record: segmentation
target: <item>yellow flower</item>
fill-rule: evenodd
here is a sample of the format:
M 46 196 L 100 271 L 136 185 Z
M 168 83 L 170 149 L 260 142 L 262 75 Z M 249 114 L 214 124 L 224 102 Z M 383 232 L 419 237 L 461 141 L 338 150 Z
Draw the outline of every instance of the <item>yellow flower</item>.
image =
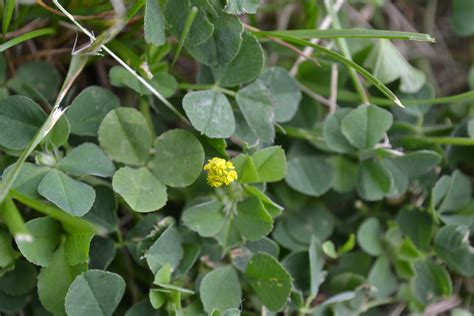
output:
M 219 187 L 223 185 L 228 185 L 237 179 L 238 175 L 232 162 L 218 157 L 213 158 L 208 160 L 208 163 L 204 166 L 203 170 L 207 171 L 208 175 L 207 180 L 210 186 L 215 187 Z

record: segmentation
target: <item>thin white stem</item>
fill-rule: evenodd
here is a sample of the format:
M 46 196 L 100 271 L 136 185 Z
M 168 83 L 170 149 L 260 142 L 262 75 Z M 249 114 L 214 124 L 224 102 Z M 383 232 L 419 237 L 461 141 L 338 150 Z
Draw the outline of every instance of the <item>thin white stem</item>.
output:
M 137 79 L 141 83 L 166 106 L 179 117 L 184 121 L 189 124 L 189 121 L 164 97 L 152 86 L 141 76 L 124 61 L 111 50 L 104 44 L 99 47 L 106 52 Z M 94 35 L 80 24 L 65 8 L 61 6 L 57 0 L 52 0 L 53 2 L 64 15 L 73 23 L 85 34 L 93 41 L 96 39 Z
M 295 62 L 290 70 L 290 75 L 294 76 L 297 74 L 300 64 L 306 60 L 313 52 L 315 48 L 308 46 L 306 47 L 305 47 L 303 51 L 303 55 L 299 56 L 297 60 Z M 317 27 L 317 29 L 323 30 L 328 28 L 331 24 L 332 22 L 332 18 L 329 12 Z M 345 0 L 337 0 L 337 1 L 334 6 L 334 11 L 337 12 L 340 10 L 342 6 L 345 2 Z M 313 44 L 317 44 L 321 41 L 320 40 L 319 38 L 314 38 L 309 41 Z

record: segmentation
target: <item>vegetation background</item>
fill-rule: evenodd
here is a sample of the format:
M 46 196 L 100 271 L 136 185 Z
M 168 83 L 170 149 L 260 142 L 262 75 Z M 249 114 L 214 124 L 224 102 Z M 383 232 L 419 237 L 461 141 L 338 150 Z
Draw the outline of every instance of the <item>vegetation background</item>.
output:
M 2 32 L 0 44 L 0 313 L 7 315 L 345 315 L 472 315 L 474 308 L 474 201 L 471 194 L 474 169 L 474 72 L 473 64 L 474 0 L 402 0 L 110 0 L 2 0 L 0 10 Z

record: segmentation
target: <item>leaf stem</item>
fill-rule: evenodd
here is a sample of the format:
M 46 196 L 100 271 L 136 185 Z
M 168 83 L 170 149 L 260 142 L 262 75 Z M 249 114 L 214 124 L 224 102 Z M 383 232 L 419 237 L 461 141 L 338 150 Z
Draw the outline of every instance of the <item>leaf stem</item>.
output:
M 27 196 L 20 193 L 12 189 L 10 192 L 11 197 L 21 203 L 41 213 L 49 216 L 59 221 L 63 224 L 65 224 L 78 229 L 90 232 L 98 232 L 98 229 L 92 224 L 80 218 L 70 215 L 66 213 L 60 209 L 52 205 Z
M 460 137 L 427 137 L 409 136 L 400 138 L 403 143 L 409 143 L 430 144 L 449 145 L 460 146 L 474 146 L 474 138 Z
M 10 232 L 14 237 L 16 241 L 25 241 L 32 242 L 33 238 L 25 224 L 21 215 L 19 211 L 14 203 L 10 197 L 8 197 L 3 202 L 0 207 L 0 218 L 4 221 L 8 228 Z
M 179 83 L 177 87 L 181 89 L 202 90 L 213 90 L 221 92 L 230 96 L 234 97 L 236 96 L 236 92 L 228 89 L 226 89 L 214 84 L 199 84 L 183 83 Z

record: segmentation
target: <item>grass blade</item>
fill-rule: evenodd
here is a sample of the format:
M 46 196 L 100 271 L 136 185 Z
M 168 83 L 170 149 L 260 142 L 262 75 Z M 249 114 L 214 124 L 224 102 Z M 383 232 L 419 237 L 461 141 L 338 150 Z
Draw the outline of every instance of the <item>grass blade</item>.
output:
M 342 63 L 352 68 L 356 71 L 367 80 L 370 82 L 378 89 L 388 98 L 392 101 L 399 106 L 404 107 L 397 96 L 387 87 L 379 80 L 369 72 L 365 69 L 356 63 L 346 58 L 340 54 L 336 52 L 330 50 L 320 45 L 311 43 L 310 41 L 295 38 L 282 35 L 271 35 L 293 44 L 312 47 L 316 51 L 323 55 L 326 55 L 333 59 Z
M 324 39 L 347 38 L 369 38 L 378 39 L 401 40 L 417 41 L 430 42 L 434 43 L 435 39 L 428 34 L 422 33 L 383 30 L 376 30 L 352 28 L 353 29 L 325 29 L 327 30 L 313 29 L 287 30 L 283 31 L 264 31 L 256 32 L 255 35 L 272 36 L 283 36 L 292 37 L 300 39 L 306 39 L 317 38 Z
M 191 9 L 189 14 L 186 20 L 183 31 L 180 38 L 177 50 L 175 54 L 175 56 L 171 65 L 171 67 L 173 67 L 177 60 L 180 54 L 185 41 L 188 35 L 195 18 L 197 15 L 198 11 L 197 7 L 193 6 Z
M 3 34 L 6 34 L 8 31 L 9 26 L 13 15 L 16 1 L 14 0 L 6 0 L 4 3 L 4 11 L 2 25 L 2 30 Z
M 21 35 L 10 40 L 0 45 L 0 52 L 2 52 L 8 49 L 25 41 L 38 37 L 53 34 L 56 32 L 53 28 L 43 28 L 41 29 L 35 30 Z

